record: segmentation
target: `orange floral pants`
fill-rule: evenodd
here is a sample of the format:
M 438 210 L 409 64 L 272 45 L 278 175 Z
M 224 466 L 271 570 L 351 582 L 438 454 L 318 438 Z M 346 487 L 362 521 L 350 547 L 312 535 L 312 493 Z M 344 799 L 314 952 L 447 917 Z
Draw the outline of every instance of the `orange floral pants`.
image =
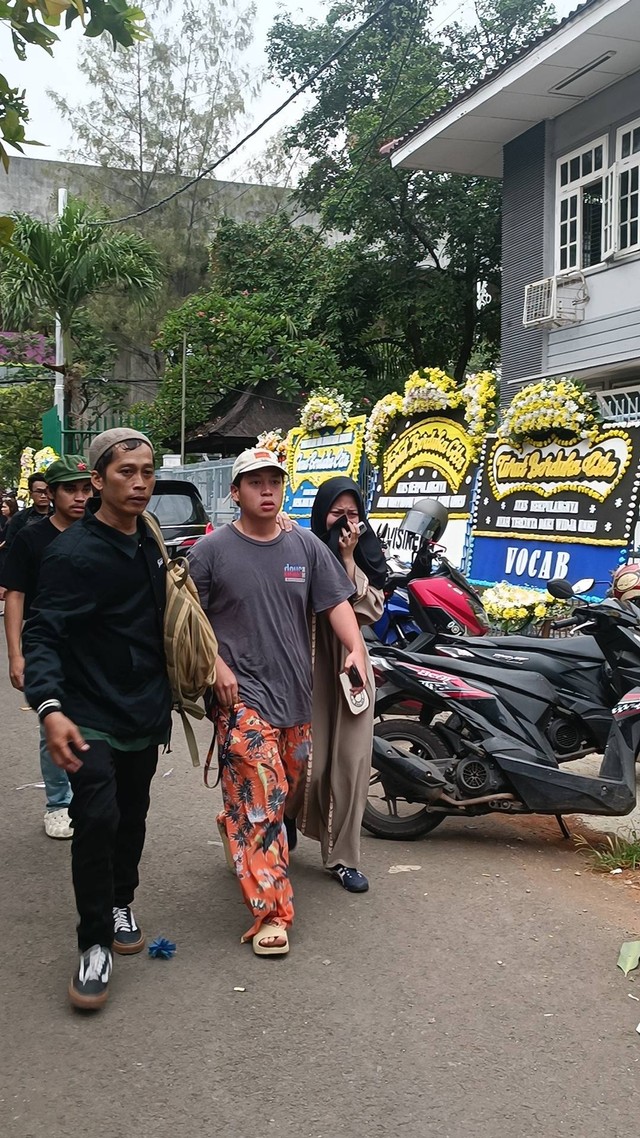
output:
M 244 901 L 254 916 L 254 924 L 241 938 L 247 942 L 258 932 L 262 924 L 275 918 L 290 926 L 294 917 L 293 893 L 289 877 L 289 852 L 284 822 L 285 804 L 289 796 L 293 797 L 305 775 L 310 751 L 311 724 L 275 729 L 254 710 L 240 703 L 231 712 L 221 709 L 216 719 L 224 809 L 217 820 L 225 829 Z

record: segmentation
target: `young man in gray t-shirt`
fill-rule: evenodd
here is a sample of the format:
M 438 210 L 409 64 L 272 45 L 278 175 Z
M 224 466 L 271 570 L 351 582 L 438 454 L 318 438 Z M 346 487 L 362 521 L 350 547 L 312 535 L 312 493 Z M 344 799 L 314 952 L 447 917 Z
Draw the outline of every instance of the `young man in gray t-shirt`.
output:
M 218 640 L 220 653 L 214 690 L 224 809 L 217 821 L 254 922 L 241 940 L 251 940 L 257 955 L 285 954 L 289 949 L 287 930 L 293 920 L 293 895 L 288 874 L 288 845 L 283 823 L 286 797 L 294 794 L 305 773 L 310 747 L 312 665 L 307 611 L 324 612 L 347 652 L 345 671 L 354 666 L 363 678 L 366 674 L 363 644 L 349 599 L 354 590 L 351 581 L 327 548 L 310 531 L 297 527 L 285 533 L 276 522 L 283 501 L 284 475 L 274 453 L 259 448 L 243 452 L 233 465 L 231 494 L 240 511 L 239 520 L 200 540 L 190 555 L 191 573 Z

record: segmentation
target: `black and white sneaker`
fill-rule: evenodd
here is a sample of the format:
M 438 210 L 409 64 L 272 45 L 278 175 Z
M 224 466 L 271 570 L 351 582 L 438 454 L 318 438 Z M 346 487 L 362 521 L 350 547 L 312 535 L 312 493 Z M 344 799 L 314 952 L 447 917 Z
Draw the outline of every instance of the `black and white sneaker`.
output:
M 78 970 L 70 982 L 68 992 L 71 1003 L 77 1008 L 87 1010 L 96 1010 L 102 1007 L 108 998 L 108 985 L 112 969 L 113 961 L 112 953 L 109 948 L 96 944 L 80 954 Z
M 145 934 L 138 927 L 130 906 L 113 907 L 114 930 L 113 949 L 116 953 L 123 955 L 139 953 L 145 947 Z
M 365 875 L 356 869 L 339 864 L 329 869 L 333 877 L 338 880 L 347 891 L 357 893 L 362 893 L 368 891 L 369 887 L 369 882 Z

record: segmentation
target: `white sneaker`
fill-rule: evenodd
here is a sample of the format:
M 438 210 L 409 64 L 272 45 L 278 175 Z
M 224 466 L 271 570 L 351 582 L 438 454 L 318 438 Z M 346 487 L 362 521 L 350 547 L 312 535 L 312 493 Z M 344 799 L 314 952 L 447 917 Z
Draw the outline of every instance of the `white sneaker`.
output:
M 54 839 L 70 839 L 74 836 L 67 807 L 47 812 L 44 817 L 44 828 L 47 836 Z

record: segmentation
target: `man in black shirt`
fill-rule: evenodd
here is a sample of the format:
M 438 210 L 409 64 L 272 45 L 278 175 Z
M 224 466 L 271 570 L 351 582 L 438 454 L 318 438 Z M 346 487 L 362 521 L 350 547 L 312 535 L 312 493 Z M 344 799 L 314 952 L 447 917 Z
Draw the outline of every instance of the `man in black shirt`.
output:
M 76 1008 L 97 1009 L 106 1002 L 114 951 L 125 955 L 140 952 L 146 943 L 131 910 L 144 842 L 151 781 L 156 769 L 158 745 L 167 741 L 171 722 L 171 696 L 165 660 L 163 624 L 166 598 L 166 571 L 160 549 L 141 518 L 155 485 L 154 456 L 150 441 L 138 431 L 121 426 L 94 438 L 88 453 L 93 485 L 101 497 L 90 501 L 83 518 L 53 542 L 43 558 L 37 595 L 23 633 L 26 697 L 44 724 L 48 749 L 55 763 L 68 772 L 74 795 L 71 802 L 73 883 L 80 920 L 78 926 L 79 966 L 69 985 L 69 998 Z
M 44 480 L 54 504 L 54 513 L 47 518 L 36 514 L 37 520 L 19 530 L 7 555 L 3 570 L 1 583 L 7 591 L 5 603 L 5 626 L 11 684 L 19 691 L 24 689 L 24 659 L 22 655 L 21 636 L 23 621 L 28 618 L 37 587 L 41 563 L 46 548 L 65 530 L 84 515 L 85 504 L 93 492 L 88 465 L 81 455 L 69 455 L 54 462 L 39 479 Z M 44 731 L 40 730 L 40 765 L 46 793 L 45 833 L 53 839 L 71 839 L 72 833 L 68 809 L 72 793 L 67 773 L 53 762 L 47 750 Z
M 44 473 L 38 472 L 30 475 L 28 479 L 28 489 L 33 501 L 32 506 L 17 511 L 10 520 L 5 530 L 4 547 L 5 558 L 17 535 L 23 528 L 48 516 L 51 511 L 51 494 Z M 0 580 L 0 601 L 4 599 L 6 590 L 2 582 Z
M 29 494 L 33 502 L 31 506 L 17 512 L 9 523 L 6 533 L 6 549 L 8 550 L 18 534 L 23 528 L 48 516 L 51 510 L 51 500 L 50 487 L 45 472 L 37 472 L 29 475 L 28 482 Z

